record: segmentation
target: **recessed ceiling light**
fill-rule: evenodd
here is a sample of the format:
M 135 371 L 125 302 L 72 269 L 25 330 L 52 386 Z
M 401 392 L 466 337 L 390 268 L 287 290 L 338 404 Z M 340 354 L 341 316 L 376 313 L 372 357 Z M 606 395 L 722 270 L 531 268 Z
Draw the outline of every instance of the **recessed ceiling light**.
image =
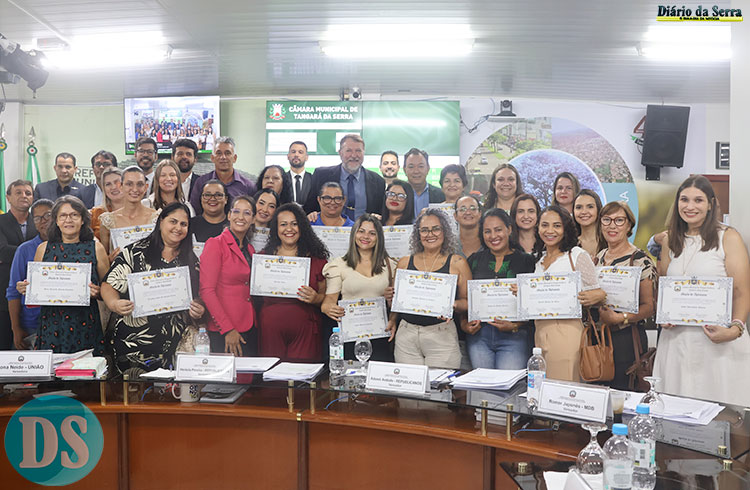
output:
M 644 37 L 643 41 L 637 48 L 639 54 L 647 58 L 661 61 L 688 62 L 705 63 L 703 62 L 725 61 L 731 59 L 731 33 L 730 26 L 699 25 L 666 25 L 650 26 Z

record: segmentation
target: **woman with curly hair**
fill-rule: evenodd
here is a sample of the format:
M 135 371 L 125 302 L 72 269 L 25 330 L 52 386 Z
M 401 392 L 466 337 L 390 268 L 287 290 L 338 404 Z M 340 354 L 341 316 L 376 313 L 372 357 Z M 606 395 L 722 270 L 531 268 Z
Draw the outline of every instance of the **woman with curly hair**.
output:
M 493 172 L 490 181 L 489 189 L 485 197 L 483 206 L 485 210 L 495 208 L 499 208 L 509 212 L 516 197 L 524 192 L 519 172 L 513 165 L 505 163 L 498 166 Z
M 397 264 L 397 269 L 414 270 L 458 275 L 457 292 L 453 307 L 456 312 L 467 312 L 467 281 L 471 279 L 471 273 L 465 259 L 457 253 L 458 249 L 457 241 L 447 217 L 443 211 L 435 208 L 428 208 L 417 218 L 411 238 L 411 255 L 401 258 Z M 452 318 L 438 317 L 391 312 L 387 328 L 391 333 L 391 341 L 395 336 L 395 347 L 394 356 L 397 363 L 419 364 L 434 367 L 458 369 L 462 365 L 456 325 Z
M 606 294 L 599 286 L 595 266 L 589 254 L 583 249 L 576 245 L 578 241 L 577 231 L 572 217 L 567 210 L 559 206 L 554 205 L 547 208 L 541 215 L 539 220 L 538 231 L 542 243 L 537 245 L 537 260 L 534 273 L 540 274 L 545 272 L 558 273 L 578 271 L 581 275 L 582 289 L 577 298 L 583 307 L 589 307 L 600 303 L 606 298 Z M 584 326 L 580 318 L 566 319 L 535 320 L 535 345 L 542 348 L 544 357 L 547 363 L 547 377 L 553 379 L 579 381 L 580 344 Z
M 321 342 L 320 338 L 321 318 L 320 305 L 325 297 L 326 285 L 323 269 L 329 256 L 328 250 L 315 233 L 301 207 L 295 203 L 287 203 L 278 208 L 270 223 L 270 237 L 261 254 L 297 257 L 309 257 L 311 261 L 309 283 L 299 287 L 297 299 L 269 297 L 263 297 L 260 306 L 259 315 L 261 356 L 271 356 L 278 357 L 285 361 L 319 361 L 321 357 Z
M 293 195 L 291 178 L 280 165 L 270 165 L 265 167 L 260 173 L 256 182 L 256 189 L 272 189 L 279 197 L 279 205 L 288 203 L 293 201 Z

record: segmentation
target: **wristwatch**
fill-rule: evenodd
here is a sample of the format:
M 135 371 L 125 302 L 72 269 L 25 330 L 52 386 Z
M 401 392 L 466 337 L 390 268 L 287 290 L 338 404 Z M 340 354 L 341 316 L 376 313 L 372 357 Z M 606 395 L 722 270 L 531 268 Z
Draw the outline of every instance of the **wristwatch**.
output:
M 623 320 L 623 325 L 628 325 L 629 323 L 629 318 L 628 313 L 623 313 L 624 321 Z

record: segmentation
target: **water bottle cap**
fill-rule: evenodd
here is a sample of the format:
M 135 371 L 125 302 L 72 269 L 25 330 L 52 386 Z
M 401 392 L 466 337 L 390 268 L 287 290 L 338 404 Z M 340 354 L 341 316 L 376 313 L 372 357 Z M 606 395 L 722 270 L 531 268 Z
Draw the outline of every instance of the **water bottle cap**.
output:
M 538 347 L 534 347 L 533 350 L 533 355 L 542 355 L 542 348 Z
M 340 327 L 333 327 L 333 332 L 336 333 L 340 332 Z
M 206 328 L 204 327 L 199 327 L 199 333 L 204 333 L 206 332 Z
M 615 435 L 627 435 L 628 433 L 628 429 L 627 425 L 619 423 L 613 424 L 611 432 Z
M 650 412 L 650 405 L 648 404 L 638 404 L 636 408 L 636 413 L 639 414 L 649 414 Z

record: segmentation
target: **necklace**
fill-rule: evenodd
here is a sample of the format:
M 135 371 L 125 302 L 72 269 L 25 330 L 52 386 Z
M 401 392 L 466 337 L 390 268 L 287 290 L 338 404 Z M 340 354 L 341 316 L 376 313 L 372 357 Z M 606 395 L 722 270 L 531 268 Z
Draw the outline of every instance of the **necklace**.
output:
M 683 261 L 682 266 L 682 276 L 687 276 L 687 271 L 692 261 L 700 250 L 701 244 L 699 241 L 694 249 L 692 254 Z M 685 248 L 688 239 L 694 240 L 695 239 L 701 239 L 700 235 L 694 236 L 696 235 L 685 235 L 685 241 L 683 247 L 683 255 L 686 252 Z
M 429 269 L 427 268 L 426 263 L 426 255 L 423 251 L 423 266 L 424 266 L 426 270 L 425 272 L 432 272 L 436 261 L 441 255 L 440 253 L 437 253 Z

